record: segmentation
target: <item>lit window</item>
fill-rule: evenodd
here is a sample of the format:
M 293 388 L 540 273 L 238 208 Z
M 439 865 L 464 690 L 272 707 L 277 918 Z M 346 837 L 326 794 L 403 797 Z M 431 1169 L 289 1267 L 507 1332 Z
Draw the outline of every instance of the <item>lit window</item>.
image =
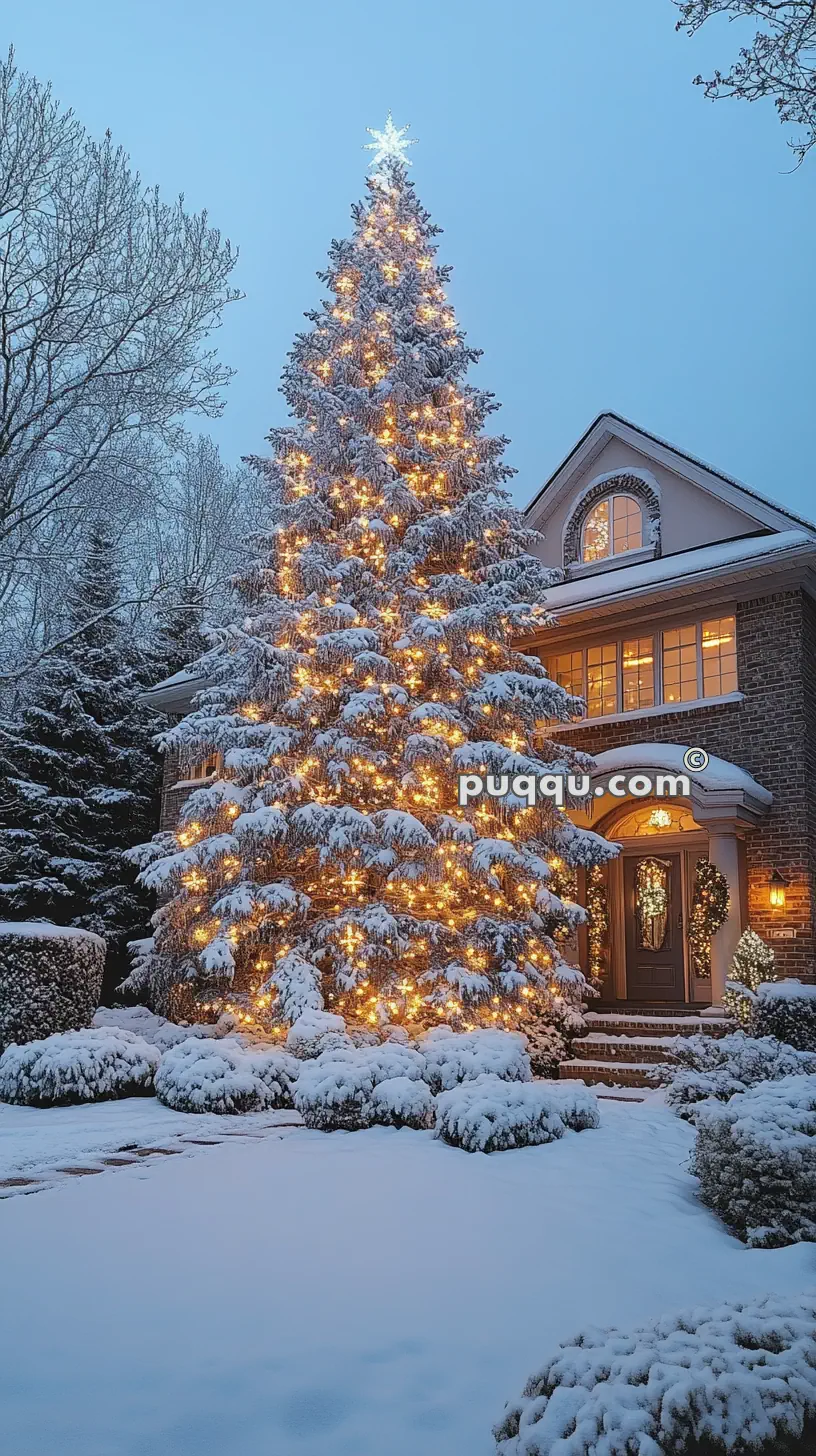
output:
M 737 688 L 736 640 L 734 616 L 702 622 L 702 633 L 703 697 L 714 697 L 734 692 Z
M 188 776 L 192 780 L 206 779 L 215 774 L 218 768 L 218 762 L 219 756 L 216 750 L 203 760 L 193 765 Z
M 549 658 L 547 662 L 547 671 L 551 679 L 571 694 L 577 696 L 583 696 L 583 654 L 579 651 L 560 654 Z
M 594 717 L 617 713 L 618 708 L 617 697 L 617 671 L 618 649 L 616 642 L 597 647 L 590 647 L 587 651 L 587 716 Z
M 640 708 L 653 706 L 655 701 L 654 656 L 654 639 L 650 636 L 623 642 L 622 667 L 623 711 L 631 711 Z
M 663 700 L 667 703 L 690 701 L 698 698 L 697 643 L 697 624 L 690 625 L 663 632 Z
M 599 502 L 590 512 L 585 522 L 582 537 L 582 561 L 592 562 L 641 548 L 643 544 L 643 521 L 641 507 L 634 497 L 622 494 L 609 497 Z

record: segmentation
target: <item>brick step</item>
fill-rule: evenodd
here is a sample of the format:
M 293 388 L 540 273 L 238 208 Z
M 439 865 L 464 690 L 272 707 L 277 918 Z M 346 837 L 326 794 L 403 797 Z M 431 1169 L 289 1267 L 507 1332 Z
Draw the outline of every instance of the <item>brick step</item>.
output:
M 581 1080 L 588 1084 L 604 1084 L 610 1087 L 614 1084 L 629 1087 L 639 1087 L 654 1090 L 657 1084 L 650 1074 L 653 1070 L 652 1066 L 639 1062 L 618 1062 L 613 1065 L 608 1062 L 576 1059 L 560 1063 L 559 1078 Z
M 640 1036 L 631 1037 L 623 1035 L 611 1036 L 604 1033 L 593 1033 L 572 1042 L 573 1058 L 579 1060 L 657 1064 L 673 1060 L 671 1049 L 673 1038 L 650 1037 Z
M 584 1017 L 590 1033 L 602 1032 L 615 1036 L 637 1036 L 660 1037 L 687 1036 L 699 1034 L 721 1037 L 729 1031 L 730 1024 L 724 1017 L 674 1016 L 663 1015 L 659 1017 L 642 1014 L 586 1012 Z

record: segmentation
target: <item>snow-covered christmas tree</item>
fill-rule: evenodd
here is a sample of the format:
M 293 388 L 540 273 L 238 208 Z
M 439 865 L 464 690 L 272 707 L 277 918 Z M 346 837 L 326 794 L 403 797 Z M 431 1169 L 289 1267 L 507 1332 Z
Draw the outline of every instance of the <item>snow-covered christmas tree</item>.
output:
M 332 244 L 323 281 L 331 295 L 295 342 L 281 386 L 295 422 L 270 434 L 275 456 L 263 468 L 286 504 L 253 569 L 240 584 L 248 615 L 217 638 L 198 666 L 212 685 L 165 739 L 188 763 L 219 753 L 220 775 L 188 798 L 178 831 L 139 849 L 144 883 L 162 892 L 153 948 L 142 945 L 130 986 L 142 994 L 187 982 L 212 1009 L 225 1007 L 249 1018 L 290 1021 L 306 1009 L 325 1006 L 355 1021 L 518 1026 L 535 1010 L 579 1002 L 587 983 L 562 957 L 562 940 L 583 913 L 552 890 L 553 867 L 597 865 L 615 852 L 601 837 L 574 827 L 556 806 L 496 798 L 458 807 L 457 774 L 482 768 L 493 775 L 566 771 L 587 760 L 534 734 L 543 720 L 567 720 L 579 707 L 514 640 L 547 622 L 542 596 L 554 578 L 529 551 L 534 538 L 508 501 L 503 439 L 482 433 L 494 399 L 465 381 L 480 353 L 467 345 L 445 292 L 449 269 L 436 264 L 436 229 L 408 181 L 405 136 L 389 119 L 384 133 L 373 132 L 374 170 L 348 240 Z
M 93 530 L 66 604 L 63 647 L 44 659 L 28 703 L 19 714 L 0 722 L 0 919 L 47 919 L 100 933 L 108 941 L 111 987 L 127 968 L 126 943 L 149 922 L 150 897 L 122 857 L 138 831 L 146 833 L 155 821 L 161 767 L 151 741 L 161 724 L 137 702 L 152 664 L 131 640 L 130 630 L 117 611 L 119 584 L 115 545 L 103 529 Z

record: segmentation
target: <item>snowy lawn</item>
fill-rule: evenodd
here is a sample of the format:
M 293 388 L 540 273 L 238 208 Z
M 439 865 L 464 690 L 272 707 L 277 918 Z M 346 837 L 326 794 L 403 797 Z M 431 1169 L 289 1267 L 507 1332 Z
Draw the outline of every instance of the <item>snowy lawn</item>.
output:
M 18 1456 L 387 1456 L 492 1456 L 491 1425 L 560 1340 L 587 1323 L 631 1325 L 684 1306 L 772 1291 L 797 1294 L 816 1283 L 816 1247 L 804 1244 L 770 1252 L 743 1248 L 695 1199 L 693 1181 L 684 1167 L 693 1139 L 693 1129 L 659 1106 L 604 1103 L 601 1129 L 566 1135 L 556 1143 L 489 1155 L 462 1153 L 422 1132 L 381 1128 L 329 1135 L 297 1129 L 281 1137 L 239 1141 L 73 1181 L 42 1193 L 0 1201 L 0 1243 L 5 1251 L 0 1319 L 0 1395 L 4 1444 Z M 69 1127 L 80 1112 L 134 1120 L 137 1103 L 33 1114 L 30 1109 L 1 1109 Z M 143 1115 L 155 1119 L 155 1104 L 145 1103 Z

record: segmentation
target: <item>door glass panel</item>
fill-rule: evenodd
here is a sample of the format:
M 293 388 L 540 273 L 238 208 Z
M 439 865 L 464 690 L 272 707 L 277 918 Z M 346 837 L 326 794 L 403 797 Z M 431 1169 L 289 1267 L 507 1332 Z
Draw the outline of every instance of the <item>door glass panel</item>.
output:
M 635 887 L 637 942 L 639 949 L 658 951 L 665 947 L 669 923 L 670 883 L 671 861 L 650 857 L 638 861 L 635 874 Z

